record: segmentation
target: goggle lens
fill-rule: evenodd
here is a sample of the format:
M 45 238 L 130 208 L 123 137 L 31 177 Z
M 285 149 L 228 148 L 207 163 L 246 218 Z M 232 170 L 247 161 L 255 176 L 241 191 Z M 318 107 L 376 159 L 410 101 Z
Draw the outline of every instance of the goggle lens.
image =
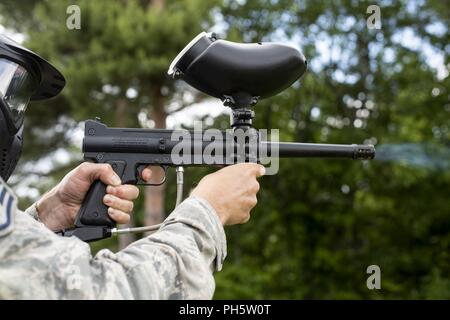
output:
M 9 109 L 13 122 L 17 125 L 23 121 L 24 113 L 31 97 L 37 88 L 38 84 L 34 77 L 25 68 L 18 64 L 9 60 L 0 57 L 0 96 L 4 101 Z

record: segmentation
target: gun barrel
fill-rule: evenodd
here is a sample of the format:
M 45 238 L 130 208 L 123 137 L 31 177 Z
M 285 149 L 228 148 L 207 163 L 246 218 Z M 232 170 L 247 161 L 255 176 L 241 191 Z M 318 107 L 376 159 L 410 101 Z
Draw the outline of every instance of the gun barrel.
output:
M 375 149 L 373 145 L 361 145 L 353 144 L 349 145 L 335 144 L 326 144 L 304 143 L 293 143 L 281 142 L 277 143 L 271 142 L 262 142 L 267 144 L 268 150 L 271 150 L 278 145 L 279 157 L 315 157 L 338 158 L 365 159 L 373 159 L 375 155 Z
M 352 144 L 350 145 L 336 144 L 294 143 L 262 141 L 258 148 L 266 151 L 268 156 L 289 157 L 312 157 L 335 158 L 368 159 L 373 159 L 375 155 L 375 148 L 371 145 L 362 145 Z M 161 139 L 155 138 L 149 138 L 145 139 L 139 138 L 96 137 L 95 137 L 85 138 L 83 148 L 85 152 L 125 152 L 134 153 L 169 154 L 178 142 L 178 141 L 165 140 L 164 149 L 161 149 Z M 188 146 L 187 150 L 191 149 L 192 154 L 198 152 L 202 153 L 206 146 L 210 145 L 223 150 L 224 154 L 226 153 L 226 145 L 222 142 L 200 141 L 200 149 L 194 150 L 194 140 L 189 140 L 184 142 Z

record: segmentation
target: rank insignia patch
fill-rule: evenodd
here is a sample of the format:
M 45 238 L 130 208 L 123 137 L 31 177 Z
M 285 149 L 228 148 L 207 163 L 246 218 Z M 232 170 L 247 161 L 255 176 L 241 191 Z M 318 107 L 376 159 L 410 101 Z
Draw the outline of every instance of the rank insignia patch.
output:
M 0 178 L 0 237 L 1 237 L 9 233 L 13 230 L 14 222 L 14 218 L 15 212 L 17 205 L 17 201 L 15 196 L 11 189 L 7 186 L 5 182 Z

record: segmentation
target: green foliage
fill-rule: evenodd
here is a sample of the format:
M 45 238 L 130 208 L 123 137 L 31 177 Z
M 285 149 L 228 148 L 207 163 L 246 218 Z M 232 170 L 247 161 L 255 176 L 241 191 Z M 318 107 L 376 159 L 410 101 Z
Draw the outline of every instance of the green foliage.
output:
M 224 21 L 226 38 L 245 41 L 270 40 L 288 41 L 302 48 L 310 64 L 309 72 L 299 83 L 277 96 L 257 104 L 256 128 L 280 128 L 280 140 L 331 143 L 376 143 L 380 155 L 373 162 L 356 162 L 341 160 L 281 159 L 279 174 L 262 178 L 258 206 L 254 209 L 249 224 L 227 228 L 228 256 L 223 271 L 217 274 L 216 298 L 362 299 L 383 299 L 450 298 L 450 233 L 449 76 L 440 77 L 430 64 L 435 57 L 401 41 L 405 30 L 411 30 L 420 42 L 444 57 L 444 65 L 448 75 L 449 9 L 442 1 L 381 1 L 382 30 L 367 30 L 366 22 L 368 1 L 266 1 L 248 0 L 219 3 L 202 1 L 167 1 L 167 8 L 161 12 L 147 6 L 147 1 L 75 1 L 82 7 L 82 31 L 65 30 L 65 9 L 69 1 L 30 1 L 33 21 L 20 25 L 16 20 L 22 9 L 6 1 L 1 6 L 15 12 L 3 22 L 28 34 L 27 44 L 60 67 L 68 79 L 68 85 L 62 97 L 44 105 L 30 107 L 25 155 L 27 160 L 43 156 L 47 151 L 67 146 L 63 133 L 77 121 L 100 114 L 109 123 L 113 123 L 118 100 L 125 99 L 127 106 L 124 116 L 127 125 L 137 125 L 137 114 L 152 104 L 154 84 L 168 88 L 167 95 L 172 98 L 176 89 L 164 75 L 170 61 L 185 44 L 208 23 L 219 17 Z M 382 290 L 368 290 L 366 268 L 373 263 L 381 267 Z M 213 168 L 187 169 L 186 185 L 191 186 Z M 170 212 L 175 198 L 174 177 L 171 173 L 167 183 L 166 209 Z M 425 147 L 425 159 L 419 154 L 405 155 L 404 146 L 409 143 Z M 45 131 L 55 127 L 56 122 L 60 127 L 49 140 L 40 138 Z M 401 151 L 394 158 L 382 152 L 389 145 Z M 442 150 L 439 165 L 431 165 L 434 150 Z M 439 21 L 445 32 L 431 32 L 429 25 Z M 136 88 L 139 95 L 131 100 L 125 93 L 129 87 Z M 142 224 L 143 202 L 137 204 L 137 221 Z M 105 85 L 119 88 L 117 93 L 103 90 Z M 95 247 L 115 246 L 110 240 Z M 215 120 L 218 126 L 224 119 L 220 118 Z M 65 167 L 54 179 L 64 174 Z
M 395 36 L 406 29 L 412 29 L 418 38 L 448 59 L 444 48 L 448 40 L 448 25 L 439 2 L 418 3 L 415 10 L 410 9 L 407 2 L 391 2 L 380 4 L 383 22 L 382 30 L 367 30 L 365 23 L 367 2 L 341 1 L 277 1 L 267 5 L 257 1 L 249 1 L 224 9 L 224 20 L 230 22 L 229 34 L 250 35 L 251 41 L 286 38 L 302 48 L 310 63 L 310 70 L 300 84 L 273 98 L 257 105 L 257 128 L 281 128 L 280 140 L 332 143 L 349 143 L 376 142 L 381 152 L 384 145 L 395 144 L 401 149 L 404 143 L 436 146 L 434 150 L 444 149 L 441 166 L 432 167 L 429 160 L 415 166 L 401 158 L 390 161 L 381 153 L 376 161 L 366 163 L 330 160 L 281 160 L 279 175 L 263 178 L 258 207 L 253 212 L 253 218 L 247 225 L 231 228 L 228 233 L 229 253 L 228 264 L 218 276 L 216 298 L 342 298 L 346 299 L 435 298 L 448 298 L 450 221 L 449 122 L 449 76 L 438 78 L 436 70 L 429 67 L 429 57 L 395 40 Z M 372 264 L 380 265 L 382 275 L 382 290 L 369 291 L 366 287 L 366 267 Z M 323 41 L 335 51 L 329 61 L 323 61 L 318 41 Z M 440 35 L 431 34 L 426 26 L 434 21 L 440 21 L 446 30 Z M 392 61 L 384 55 L 390 49 L 395 57 Z M 347 77 L 338 77 L 340 71 Z
M 186 42 L 208 26 L 211 20 L 209 12 L 217 6 L 217 1 L 186 0 L 182 1 L 167 1 L 163 8 L 153 5 L 153 1 L 108 1 L 104 0 L 96 1 L 83 0 L 75 1 L 34 1 L 26 5 L 15 6 L 16 1 L 6 1 L 0 5 L 1 12 L 11 12 L 11 15 L 2 15 L 2 22 L 27 35 L 25 45 L 50 61 L 66 76 L 67 84 L 62 94 L 56 99 L 39 103 L 35 103 L 28 108 L 25 130 L 25 140 L 26 146 L 21 160 L 18 181 L 23 180 L 25 176 L 37 173 L 23 168 L 28 161 L 50 155 L 57 150 L 73 147 L 72 135 L 79 121 L 100 116 L 108 125 L 139 127 L 138 114 L 142 115 L 147 119 L 154 109 L 157 99 L 162 98 L 168 103 L 174 94 L 173 83 L 166 74 L 170 62 L 184 46 Z M 66 10 L 69 5 L 79 5 L 81 14 L 81 30 L 69 30 L 66 26 L 67 15 Z M 49 185 L 58 181 L 59 176 L 53 176 L 57 179 L 39 179 L 40 183 L 35 185 L 41 192 Z M 28 18 L 25 24 L 21 24 L 15 19 L 24 16 L 26 11 Z M 72 159 L 72 166 L 81 160 L 80 149 L 77 156 Z M 126 94 L 130 90 L 134 90 L 134 95 Z

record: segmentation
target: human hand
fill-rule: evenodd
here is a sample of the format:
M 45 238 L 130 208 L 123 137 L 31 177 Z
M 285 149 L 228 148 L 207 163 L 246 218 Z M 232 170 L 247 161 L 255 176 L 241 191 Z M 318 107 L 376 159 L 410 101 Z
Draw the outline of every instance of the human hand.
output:
M 208 201 L 216 211 L 223 225 L 229 225 L 245 223 L 250 219 L 250 211 L 257 203 L 257 199 L 256 195 L 259 190 L 259 184 L 256 178 L 265 175 L 265 168 L 261 165 L 253 163 L 242 163 L 223 168 L 214 173 L 207 175 L 201 180 L 196 188 L 192 191 L 191 196 L 199 197 Z
M 60 183 L 42 197 L 37 203 L 37 210 L 41 221 L 50 229 L 54 231 L 72 227 L 75 221 L 76 216 L 85 197 L 92 183 L 98 179 L 107 185 L 106 194 L 102 202 L 108 207 L 108 213 L 110 217 L 118 223 L 122 224 L 127 223 L 130 219 L 130 214 L 133 209 L 133 201 L 139 196 L 139 189 L 133 185 L 121 185 L 121 180 L 109 164 L 100 164 L 85 162 L 80 165 L 67 174 Z M 151 170 L 147 168 L 142 171 L 142 180 L 149 181 L 151 174 Z

